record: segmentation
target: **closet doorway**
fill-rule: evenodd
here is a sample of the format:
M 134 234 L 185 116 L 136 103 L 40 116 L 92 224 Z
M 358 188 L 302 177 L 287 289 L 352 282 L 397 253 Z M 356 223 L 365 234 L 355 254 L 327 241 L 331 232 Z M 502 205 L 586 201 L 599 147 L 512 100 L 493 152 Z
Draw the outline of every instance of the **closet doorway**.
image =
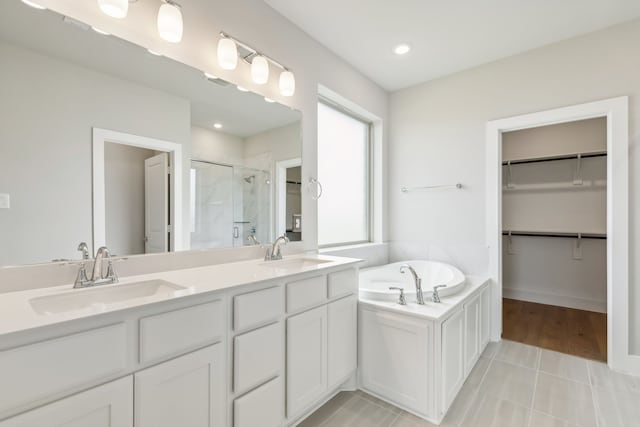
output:
M 607 362 L 606 320 L 607 304 L 607 233 L 606 226 L 607 194 L 607 122 L 605 117 L 595 118 L 506 132 L 502 133 L 502 248 L 502 279 L 503 313 L 502 338 L 586 358 Z
M 570 327 L 579 328 L 586 322 L 595 324 L 594 340 L 606 340 L 606 351 L 584 356 L 606 360 L 611 369 L 629 372 L 640 372 L 640 357 L 630 352 L 630 320 L 634 316 L 629 310 L 629 221 L 628 206 L 629 172 L 628 97 L 620 97 L 487 122 L 486 168 L 487 188 L 486 232 L 489 255 L 489 275 L 492 282 L 492 340 L 499 341 L 512 323 L 506 317 L 521 313 L 528 322 L 521 321 L 544 334 L 546 326 L 566 322 L 566 332 Z M 587 123 L 591 119 L 602 119 L 605 124 L 605 141 L 598 149 L 574 148 L 569 152 L 528 153 L 519 158 L 509 158 L 508 149 L 503 153 L 503 144 L 509 141 L 510 133 L 544 128 L 548 131 L 555 125 L 563 124 L 569 128 Z M 560 264 L 559 256 L 553 258 L 550 254 L 564 252 L 566 260 L 586 267 L 578 273 L 590 280 L 597 275 L 589 269 L 598 270 L 601 279 L 603 271 L 606 279 L 604 303 L 584 297 L 557 292 L 550 298 L 532 298 L 533 292 L 519 286 L 527 277 L 543 278 L 526 286 L 548 286 L 544 280 L 558 270 L 566 275 L 554 277 L 555 292 L 568 281 L 569 263 Z M 585 198 L 578 190 L 569 196 L 583 198 L 581 202 L 558 199 L 559 195 L 570 190 L 552 187 L 584 187 L 585 182 L 598 179 L 596 163 L 605 161 L 605 187 Z M 604 243 L 607 258 L 598 257 L 601 266 L 590 263 Z M 544 142 L 537 146 L 527 142 L 524 149 L 559 148 Z M 568 311 L 578 301 L 590 303 L 580 312 Z M 561 334 L 552 335 L 546 342 L 568 341 Z M 524 256 L 517 256 L 517 261 L 504 266 L 506 257 L 515 256 L 518 251 Z M 522 339 L 528 339 L 529 331 L 515 327 Z M 603 320 L 598 318 L 598 306 L 606 320 L 606 333 L 602 330 Z M 606 201 L 605 209 L 594 201 L 603 197 Z M 546 169 L 536 180 L 534 170 Z M 574 334 L 581 338 L 585 335 L 586 328 Z M 595 178 L 585 176 L 592 167 Z M 585 312 L 596 313 L 593 322 Z M 596 228 L 590 225 L 601 224 L 604 217 L 604 227 Z M 573 165 L 562 172 L 564 163 Z M 503 219 L 503 207 L 510 210 Z M 595 120 L 588 123 L 595 125 L 602 122 Z M 532 162 L 516 164 L 516 160 Z M 560 223 L 560 212 L 565 218 Z M 535 345 L 544 346 L 539 340 Z

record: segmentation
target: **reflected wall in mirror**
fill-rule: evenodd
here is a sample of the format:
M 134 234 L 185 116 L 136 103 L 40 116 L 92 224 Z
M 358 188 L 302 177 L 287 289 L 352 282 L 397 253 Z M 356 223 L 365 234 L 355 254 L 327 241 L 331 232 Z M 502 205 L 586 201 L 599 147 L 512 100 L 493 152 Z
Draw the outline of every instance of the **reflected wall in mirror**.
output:
M 249 92 L 243 92 L 223 80 L 204 77 L 203 72 L 157 55 L 123 40 L 91 31 L 89 26 L 51 12 L 33 9 L 16 0 L 7 2 L 0 17 L 0 118 L 0 258 L 0 266 L 28 264 L 82 258 L 77 244 L 87 242 L 92 253 L 105 243 L 116 256 L 191 249 L 231 247 L 272 241 L 275 235 L 293 229 L 293 215 L 301 214 L 299 203 L 294 209 L 281 194 L 289 191 L 286 177 L 281 184 L 278 166 L 285 162 L 301 162 L 301 116 L 299 112 Z

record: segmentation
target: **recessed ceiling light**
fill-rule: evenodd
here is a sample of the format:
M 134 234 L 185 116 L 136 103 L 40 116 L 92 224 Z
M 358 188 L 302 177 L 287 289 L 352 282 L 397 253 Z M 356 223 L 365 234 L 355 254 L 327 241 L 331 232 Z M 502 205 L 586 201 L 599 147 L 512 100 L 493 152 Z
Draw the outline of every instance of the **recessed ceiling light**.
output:
M 214 128 L 219 129 L 221 129 L 223 127 L 222 124 L 218 123 L 214 123 Z
M 265 96 L 264 100 L 269 103 L 275 103 L 275 101 L 273 99 L 266 97 Z
M 394 53 L 398 55 L 403 55 L 407 53 L 411 50 L 411 47 L 407 44 L 398 44 L 394 49 Z
M 151 49 L 147 49 L 148 53 L 152 54 L 150 55 L 158 56 L 162 56 L 162 54 L 158 52 Z
M 208 79 L 215 80 L 219 78 L 215 75 L 208 72 L 204 72 L 205 77 Z
M 22 0 L 23 3 L 33 8 L 41 10 L 45 10 L 47 8 L 41 5 L 29 0 Z
M 237 88 L 239 91 L 244 92 L 248 92 L 249 90 L 243 87 L 238 85 Z
M 111 34 L 107 32 L 98 28 L 92 26 L 91 29 L 95 32 L 99 34 L 107 36 Z

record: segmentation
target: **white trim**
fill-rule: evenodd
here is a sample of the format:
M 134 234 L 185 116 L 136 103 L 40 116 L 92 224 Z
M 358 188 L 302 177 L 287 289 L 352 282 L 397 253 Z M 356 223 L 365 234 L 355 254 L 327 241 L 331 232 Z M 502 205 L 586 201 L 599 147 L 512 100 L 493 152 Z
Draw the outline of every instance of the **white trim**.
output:
M 503 287 L 503 297 L 510 299 L 525 301 L 549 305 L 553 305 L 581 310 L 603 313 L 607 313 L 607 305 L 606 300 L 598 300 L 585 298 L 581 298 L 568 295 L 562 295 L 544 292 L 537 292 L 515 288 Z
M 93 243 L 94 251 L 101 246 L 105 246 L 106 240 L 105 193 L 105 173 L 104 166 L 105 144 L 107 142 L 167 152 L 170 154 L 171 170 L 171 214 L 172 220 L 171 251 L 183 250 L 182 205 L 183 201 L 182 174 L 183 161 L 182 156 L 182 146 L 177 143 L 97 128 L 93 128 Z
M 275 189 L 275 213 L 275 236 L 283 236 L 286 232 L 286 170 L 289 168 L 302 166 L 302 157 L 279 161 L 275 163 L 275 180 L 276 184 Z
M 501 338 L 502 320 L 502 214 L 501 209 L 502 187 L 502 140 L 501 136 L 503 132 L 599 117 L 607 117 L 607 277 L 608 363 L 611 369 L 640 375 L 640 356 L 630 354 L 629 337 L 629 279 L 628 206 L 629 176 L 628 96 L 615 98 L 519 116 L 487 122 L 486 133 L 486 185 L 487 189 L 486 222 L 486 236 L 490 257 L 489 274 L 494 288 L 493 299 L 492 340 L 497 341 Z

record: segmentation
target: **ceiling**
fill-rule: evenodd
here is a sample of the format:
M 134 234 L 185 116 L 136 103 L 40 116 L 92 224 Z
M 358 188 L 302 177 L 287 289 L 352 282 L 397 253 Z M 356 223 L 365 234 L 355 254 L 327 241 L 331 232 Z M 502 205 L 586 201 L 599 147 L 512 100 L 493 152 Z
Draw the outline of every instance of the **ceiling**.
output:
M 2 6 L 0 17 L 0 41 L 20 46 L 131 82 L 162 91 L 189 101 L 191 106 L 191 123 L 196 126 L 212 129 L 215 122 L 223 124 L 222 132 L 244 138 L 272 129 L 300 121 L 301 113 L 281 104 L 265 102 L 264 97 L 248 92 L 241 92 L 232 84 L 219 85 L 206 79 L 200 71 L 164 57 L 155 56 L 138 46 L 112 36 L 103 36 L 91 30 L 84 24 L 70 20 L 64 21 L 62 16 L 49 11 L 42 11 L 27 7 L 17 0 Z
M 316 2 L 295 0 L 264 0 L 270 6 L 381 86 L 391 91 L 410 86 L 559 41 L 605 28 L 640 16 L 640 0 L 455 0 L 451 1 L 433 0 L 325 0 Z M 408 43 L 413 49 L 403 57 L 393 54 L 393 47 L 401 43 Z

